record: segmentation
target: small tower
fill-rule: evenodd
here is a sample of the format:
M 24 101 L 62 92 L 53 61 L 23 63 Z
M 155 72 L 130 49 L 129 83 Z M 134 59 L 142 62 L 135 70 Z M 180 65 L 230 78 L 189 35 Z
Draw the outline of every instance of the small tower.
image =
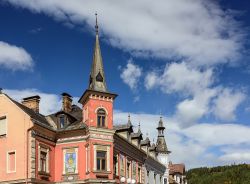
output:
M 165 184 L 169 184 L 169 176 L 168 159 L 170 153 L 172 153 L 168 150 L 167 145 L 165 139 L 164 133 L 165 127 L 164 128 L 162 117 L 160 117 L 160 120 L 158 124 L 157 131 L 158 129 L 158 134 L 156 146 L 157 158 L 162 164 L 166 166 L 166 170 L 162 178 L 163 178 L 162 183 Z
M 106 81 L 105 76 L 99 41 L 99 35 L 97 17 L 96 13 L 96 17 L 95 34 L 96 32 L 94 50 L 92 64 L 90 75 L 88 88 L 81 97 L 79 101 L 83 106 L 83 111 L 84 123 L 91 127 L 101 127 L 111 129 L 113 128 L 113 102 L 117 95 L 109 92 L 106 85 Z
M 88 160 L 87 167 L 86 177 L 88 178 L 90 183 L 96 183 L 96 178 L 101 177 L 107 180 L 103 179 L 104 183 L 109 183 L 113 178 L 113 139 L 115 131 L 113 129 L 113 102 L 117 95 L 109 92 L 108 91 L 106 84 L 105 76 L 99 41 L 99 37 L 97 19 L 97 15 L 96 13 L 95 38 L 95 43 L 92 64 L 89 81 L 88 89 L 84 92 L 79 101 L 82 105 L 83 115 L 83 122 L 87 127 L 87 131 L 86 133 L 88 137 L 86 144 L 86 150 L 89 150 Z M 106 165 L 105 172 L 101 173 L 99 172 L 104 168 L 101 168 L 101 164 L 98 164 L 97 155 L 102 155 L 106 160 Z

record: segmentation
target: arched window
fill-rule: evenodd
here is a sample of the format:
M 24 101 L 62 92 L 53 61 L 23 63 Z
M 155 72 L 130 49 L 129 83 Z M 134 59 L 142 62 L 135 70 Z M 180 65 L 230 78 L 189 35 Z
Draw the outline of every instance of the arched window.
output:
M 100 127 L 105 127 L 105 125 L 106 113 L 104 109 L 99 109 L 97 112 L 97 126 Z

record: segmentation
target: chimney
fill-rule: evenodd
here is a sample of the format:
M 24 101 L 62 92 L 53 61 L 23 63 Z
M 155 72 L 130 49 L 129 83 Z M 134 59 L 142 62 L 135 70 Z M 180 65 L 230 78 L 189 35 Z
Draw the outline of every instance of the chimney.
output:
M 72 96 L 66 93 L 62 93 L 62 110 L 68 113 L 69 112 L 72 110 Z
M 40 96 L 36 95 L 37 96 L 26 97 L 28 98 L 23 98 L 22 104 L 27 107 L 31 109 L 37 113 L 39 113 L 39 108 Z

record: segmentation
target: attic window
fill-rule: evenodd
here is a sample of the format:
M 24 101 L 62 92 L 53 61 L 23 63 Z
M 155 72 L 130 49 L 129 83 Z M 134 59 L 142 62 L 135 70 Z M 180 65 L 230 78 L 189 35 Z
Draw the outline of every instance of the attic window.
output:
M 65 124 L 65 116 L 63 115 L 59 117 L 59 124 L 60 128 L 64 128 Z
M 103 82 L 103 78 L 100 72 L 99 71 L 96 77 L 96 81 L 101 82 Z

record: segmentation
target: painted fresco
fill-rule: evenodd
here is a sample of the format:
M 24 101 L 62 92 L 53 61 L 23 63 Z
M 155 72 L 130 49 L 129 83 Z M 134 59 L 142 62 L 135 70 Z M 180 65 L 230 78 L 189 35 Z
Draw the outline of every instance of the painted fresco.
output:
M 66 175 L 68 173 L 75 173 L 76 169 L 76 152 L 74 151 L 69 151 L 71 152 L 66 152 L 65 155 L 65 171 Z

